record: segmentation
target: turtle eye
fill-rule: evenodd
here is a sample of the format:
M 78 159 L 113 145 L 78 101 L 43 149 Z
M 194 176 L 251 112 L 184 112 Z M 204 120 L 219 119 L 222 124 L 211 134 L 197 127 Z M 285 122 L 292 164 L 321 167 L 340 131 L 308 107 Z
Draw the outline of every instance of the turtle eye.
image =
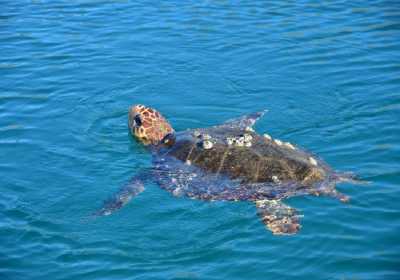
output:
M 142 124 L 142 123 L 141 119 L 139 115 L 136 115 L 134 118 L 134 119 L 136 126 L 141 126 Z

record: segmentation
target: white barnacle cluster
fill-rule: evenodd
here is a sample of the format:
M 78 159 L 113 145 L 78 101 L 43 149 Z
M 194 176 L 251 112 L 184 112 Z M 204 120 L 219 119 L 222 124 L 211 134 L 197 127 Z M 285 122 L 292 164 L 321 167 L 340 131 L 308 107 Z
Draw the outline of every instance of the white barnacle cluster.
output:
M 291 150 L 295 150 L 296 149 L 295 146 L 288 142 L 284 142 L 278 139 L 274 139 L 268 134 L 266 133 L 263 135 L 266 141 L 271 141 L 277 145 L 280 146 L 287 148 Z
M 244 134 L 243 137 L 244 141 L 247 142 L 251 142 L 253 138 L 251 134 Z
M 246 147 L 251 147 L 252 145 L 253 136 L 251 134 L 247 133 L 244 134 L 237 137 L 228 137 L 227 136 L 226 141 L 229 146 Z
M 309 157 L 309 161 L 313 166 L 317 166 L 318 164 L 316 160 L 312 157 Z
M 193 133 L 193 135 L 194 137 L 199 138 L 201 135 L 201 133 L 197 130 L 196 129 Z
M 211 140 L 212 139 L 210 135 L 208 134 L 203 134 L 202 137 L 203 140 Z
M 281 182 L 279 178 L 277 178 L 279 177 L 275 175 L 271 177 L 272 181 L 277 184 L 279 184 Z
M 207 150 L 212 148 L 213 146 L 213 142 L 212 142 L 209 140 L 205 140 L 202 142 L 203 148 Z
M 235 138 L 233 137 L 228 137 L 227 136 L 226 141 L 229 146 L 232 146 L 235 142 Z
M 284 145 L 288 148 L 292 150 L 295 150 L 295 148 L 291 143 L 287 142 L 285 142 Z
M 212 141 L 212 137 L 208 134 L 203 134 L 202 136 L 201 134 L 202 141 L 203 139 L 202 144 L 204 149 L 211 149 L 213 146 L 214 145 Z
M 272 139 L 272 137 L 268 134 L 266 133 L 263 135 L 266 140 L 271 141 Z
M 214 145 L 212 137 L 208 134 L 202 134 L 198 131 L 195 131 L 193 134 L 194 137 L 199 139 L 200 141 L 198 142 L 201 146 L 202 147 L 207 150 L 213 148 Z

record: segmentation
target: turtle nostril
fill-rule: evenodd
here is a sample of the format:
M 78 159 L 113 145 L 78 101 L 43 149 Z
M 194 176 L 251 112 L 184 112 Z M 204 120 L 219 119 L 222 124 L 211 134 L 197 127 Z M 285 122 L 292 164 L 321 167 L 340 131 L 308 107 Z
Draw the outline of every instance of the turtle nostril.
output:
M 141 126 L 142 124 L 142 123 L 141 119 L 139 115 L 136 115 L 134 118 L 135 123 L 137 126 Z

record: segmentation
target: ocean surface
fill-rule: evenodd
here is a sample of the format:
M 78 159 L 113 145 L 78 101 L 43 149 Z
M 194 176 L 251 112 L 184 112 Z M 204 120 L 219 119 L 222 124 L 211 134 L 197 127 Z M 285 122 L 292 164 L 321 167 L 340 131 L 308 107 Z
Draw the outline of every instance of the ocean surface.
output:
M 396 1 L 155 1 L 94 1 L 19 1 L 1 0 L 0 16 L 0 280 L 69 279 L 327 279 L 350 280 L 400 279 L 400 3 Z M 85 219 L 139 170 L 150 165 L 150 154 L 128 134 L 127 115 L 129 105 L 138 103 L 155 107 L 168 118 L 176 130 L 214 125 L 249 112 L 265 109 L 270 110 L 256 125 L 256 130 L 296 144 L 318 154 L 337 170 L 354 172 L 371 183 L 366 186 L 342 184 L 337 188 L 352 198 L 348 205 L 326 197 L 295 197 L 285 201 L 303 214 L 301 231 L 295 236 L 273 236 L 258 219 L 254 205 L 250 203 L 206 202 L 175 197 L 149 182 L 146 190 L 125 207 L 113 215 L 93 220 Z

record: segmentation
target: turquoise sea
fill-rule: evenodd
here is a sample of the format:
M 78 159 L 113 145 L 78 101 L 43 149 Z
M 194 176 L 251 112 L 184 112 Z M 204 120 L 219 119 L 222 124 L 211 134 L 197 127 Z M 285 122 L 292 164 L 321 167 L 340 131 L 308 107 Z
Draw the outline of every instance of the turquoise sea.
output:
M 400 1 L 373 0 L 369 1 L 232 1 L 214 0 L 202 1 L 88 0 L 82 1 L 0 0 L 0 280 L 73 279 L 326 279 L 353 280 L 400 279 Z M 89 221 L 84 218 L 97 209 L 139 169 L 150 165 L 150 154 L 129 135 L 127 127 L 128 106 L 142 103 L 156 108 L 166 116 L 177 130 L 214 125 L 231 118 L 262 109 L 270 110 L 256 125 L 256 130 L 299 145 L 319 155 L 337 170 L 354 172 L 371 182 L 367 187 L 341 183 L 337 189 L 353 198 L 348 205 L 326 197 L 295 197 L 286 202 L 304 214 L 301 231 L 295 236 L 274 236 L 263 228 L 251 203 L 206 202 L 174 197 L 151 183 L 134 201 L 113 215 Z

